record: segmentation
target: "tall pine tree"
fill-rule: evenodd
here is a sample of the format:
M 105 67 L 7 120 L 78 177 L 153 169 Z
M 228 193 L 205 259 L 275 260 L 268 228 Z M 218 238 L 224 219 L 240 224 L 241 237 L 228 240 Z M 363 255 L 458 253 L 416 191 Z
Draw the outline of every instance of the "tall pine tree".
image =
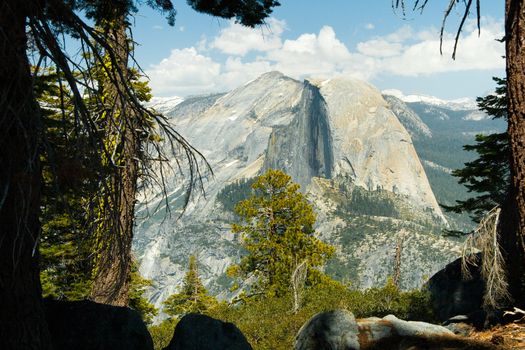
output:
M 322 266 L 333 254 L 334 248 L 318 239 L 313 227 L 316 219 L 312 207 L 299 190 L 299 185 L 292 182 L 291 177 L 279 170 L 270 169 L 263 175 L 256 179 L 252 186 L 253 194 L 248 198 L 238 203 L 235 210 L 241 222 L 232 225 L 233 232 L 241 235 L 242 245 L 247 253 L 241 260 L 240 264 L 229 269 L 232 274 L 246 279 L 250 277 L 256 279 L 249 292 L 255 296 L 282 296 L 291 292 L 291 280 L 292 274 L 300 264 L 306 263 L 307 269 L 307 281 L 313 283 L 320 278 L 320 272 L 315 268 Z
M 175 317 L 181 317 L 190 313 L 204 313 L 208 310 L 218 305 L 218 301 L 213 297 L 209 295 L 199 276 L 197 263 L 197 258 L 193 255 L 191 255 L 189 261 L 188 270 L 184 278 L 182 287 L 180 292 L 172 295 L 163 302 L 164 307 L 163 311 L 170 316 Z
M 103 184 L 103 194 L 100 198 L 98 209 L 97 243 L 95 273 L 91 294 L 91 298 L 97 302 L 120 306 L 128 306 L 132 263 L 131 250 L 134 222 L 134 209 L 139 171 L 139 164 L 143 159 L 141 133 L 148 130 L 148 114 L 140 115 L 123 96 L 123 92 L 134 87 L 133 80 L 137 81 L 127 63 L 132 52 L 131 42 L 128 38 L 127 31 L 129 25 L 128 18 L 131 8 L 107 3 L 105 16 L 98 24 L 108 43 L 114 56 L 113 62 L 109 58 L 110 53 L 105 53 L 107 59 L 102 66 L 95 67 L 100 70 L 98 84 L 103 108 L 100 118 L 105 133 L 104 137 L 105 155 L 102 160 L 108 172 Z M 113 70 L 111 65 L 116 65 L 118 74 Z M 107 76 L 111 74 L 115 74 L 114 81 Z
M 508 127 L 507 131 L 510 151 L 510 186 L 501 208 L 501 214 L 498 221 L 497 238 L 497 243 L 501 246 L 504 253 L 505 269 L 504 279 L 508 282 L 508 293 L 511 297 L 506 300 L 507 306 L 525 307 L 525 272 L 523 268 L 525 264 L 525 141 L 525 84 L 525 44 L 525 0 L 505 0 L 504 4 L 505 14 L 505 35 L 503 39 L 505 43 L 505 55 L 508 103 L 507 112 Z M 462 30 L 472 9 L 476 9 L 477 24 L 479 30 L 481 18 L 481 0 L 472 0 L 458 1 L 450 0 L 446 8 L 441 29 L 441 38 L 442 40 L 446 22 L 455 6 L 463 6 L 462 12 L 462 18 L 456 33 L 456 38 L 452 58 L 455 58 L 457 46 Z M 429 1 L 412 0 L 413 10 L 423 10 Z M 403 0 L 392 0 L 392 7 L 401 8 L 404 14 L 408 1 Z

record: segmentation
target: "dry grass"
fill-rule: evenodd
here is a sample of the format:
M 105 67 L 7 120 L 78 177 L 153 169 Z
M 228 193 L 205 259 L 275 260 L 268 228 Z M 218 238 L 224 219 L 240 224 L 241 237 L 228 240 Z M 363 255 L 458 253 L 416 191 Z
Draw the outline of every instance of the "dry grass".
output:
M 513 323 L 502 326 L 496 326 L 491 329 L 479 332 L 473 332 L 470 336 L 474 339 L 499 344 L 505 349 L 514 350 L 525 350 L 525 323 Z

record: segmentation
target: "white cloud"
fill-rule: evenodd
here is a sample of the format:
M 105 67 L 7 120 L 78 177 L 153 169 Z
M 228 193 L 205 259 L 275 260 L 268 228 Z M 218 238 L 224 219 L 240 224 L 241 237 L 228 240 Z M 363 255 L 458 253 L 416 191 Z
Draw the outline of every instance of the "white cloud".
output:
M 262 61 L 243 62 L 240 57 L 229 57 L 224 64 L 220 80 L 216 83 L 220 91 L 225 91 L 233 89 L 248 81 L 257 77 L 264 73 L 276 69 L 267 61 L 260 60 Z
M 232 22 L 215 37 L 210 39 L 202 38 L 196 47 L 173 50 L 170 56 L 147 70 L 155 94 L 160 96 L 205 93 L 230 90 L 267 71 L 278 70 L 297 79 L 312 76 L 326 78 L 338 75 L 348 75 L 367 80 L 386 74 L 401 76 L 416 76 L 468 70 L 500 69 L 504 67 L 504 61 L 501 57 L 504 53 L 504 45 L 494 40 L 503 36 L 503 23 L 484 19 L 480 38 L 476 28 L 469 23 L 460 39 L 456 61 L 450 58 L 454 37 L 453 33 L 446 33 L 443 45 L 445 54 L 439 55 L 439 32 L 433 27 L 418 32 L 409 26 L 404 26 L 389 34 L 358 43 L 354 50 L 349 49 L 337 36 L 333 28 L 329 26 L 322 27 L 318 33 L 304 33 L 293 39 L 282 38 L 286 28 L 285 22 L 270 18 L 268 29 L 247 29 Z M 226 58 L 217 58 L 216 53 L 226 54 Z M 247 56 L 248 52 L 256 54 Z
M 328 26 L 324 26 L 318 34 L 303 34 L 294 40 L 286 40 L 283 45 L 279 49 L 268 52 L 265 58 L 274 64 L 275 69 L 279 70 L 286 74 L 296 77 L 302 77 L 312 75 L 323 76 L 332 75 L 336 72 L 342 72 L 342 67 L 352 60 L 352 56 L 344 44 L 336 38 L 334 30 Z
M 209 57 L 199 54 L 195 48 L 191 47 L 180 50 L 176 49 L 172 50 L 170 56 L 164 59 L 158 64 L 152 66 L 146 72 L 151 80 L 151 86 L 155 94 L 160 96 L 173 95 L 185 96 L 191 94 L 202 93 L 206 91 L 213 91 L 215 88 L 216 77 L 220 74 L 220 64 L 214 61 Z
M 386 40 L 399 43 L 399 42 L 403 42 L 410 39 L 414 37 L 414 33 L 413 29 L 409 26 L 405 25 L 400 28 L 392 33 L 385 36 Z
M 381 63 L 381 71 L 387 72 L 398 75 L 411 76 L 426 75 L 447 72 L 455 72 L 459 71 L 493 69 L 503 68 L 505 63 L 502 57 L 504 53 L 504 44 L 494 40 L 503 36 L 503 27 L 495 23 L 487 23 L 478 38 L 477 29 L 471 27 L 471 32 L 466 32 L 460 37 L 455 61 L 451 57 L 454 45 L 454 38 L 452 34 L 445 35 L 443 43 L 443 55 L 439 55 L 439 37 L 437 33 L 432 39 L 417 42 L 404 48 L 400 54 L 392 57 L 385 58 Z
M 389 57 L 399 55 L 403 47 L 400 43 L 396 42 L 390 42 L 384 39 L 373 39 L 365 42 L 361 42 L 357 44 L 357 51 L 362 54 L 366 56 L 375 57 Z
M 231 55 L 238 55 L 243 56 L 252 51 L 267 51 L 279 48 L 282 45 L 281 40 L 281 36 L 286 28 L 286 23 L 271 17 L 267 22 L 266 26 L 255 28 L 246 27 L 232 21 L 227 28 L 221 30 L 219 34 L 211 44 L 210 47 L 219 50 L 223 53 Z
M 373 23 L 368 23 L 364 26 L 365 28 L 365 29 L 369 30 L 373 30 L 375 27 Z

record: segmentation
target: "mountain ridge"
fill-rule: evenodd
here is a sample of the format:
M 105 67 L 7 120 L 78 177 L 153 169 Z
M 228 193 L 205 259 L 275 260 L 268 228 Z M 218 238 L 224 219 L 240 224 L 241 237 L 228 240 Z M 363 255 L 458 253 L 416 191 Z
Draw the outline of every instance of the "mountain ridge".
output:
M 229 225 L 236 220 L 224 191 L 227 187 L 233 193 L 242 194 L 249 190 L 249 181 L 269 167 L 276 167 L 291 174 L 314 205 L 318 217 L 317 230 L 321 237 L 336 246 L 339 254 L 327 267 L 327 272 L 339 279 L 351 279 L 354 285 L 364 288 L 381 285 L 392 270 L 391 256 L 399 237 L 404 236 L 411 246 L 406 248 L 406 264 L 402 269 L 405 276 L 402 283 L 404 289 L 420 286 L 425 276 L 434 272 L 460 253 L 457 244 L 435 235 L 446 222 L 433 193 L 407 127 L 398 118 L 380 92 L 368 83 L 352 79 L 309 80 L 301 82 L 272 71 L 227 93 L 187 99 L 166 112 L 174 127 L 208 159 L 216 176 L 205 181 L 206 197 L 194 197 L 180 219 L 161 219 L 158 212 L 138 220 L 134 249 L 140 261 L 140 272 L 158 284 L 150 293 L 150 299 L 158 305 L 169 295 L 174 292 L 183 275 L 189 255 L 199 252 L 204 284 L 216 294 L 228 297 L 229 280 L 225 275 L 227 266 L 237 261 L 242 253 L 236 236 L 231 233 Z M 169 194 L 166 202 L 171 208 L 181 204 L 184 193 L 180 178 L 168 178 Z M 424 130 L 425 123 L 418 121 L 415 125 L 426 139 L 429 135 Z M 136 213 L 144 213 L 146 208 L 144 203 L 139 203 Z M 152 196 L 162 203 L 160 191 Z

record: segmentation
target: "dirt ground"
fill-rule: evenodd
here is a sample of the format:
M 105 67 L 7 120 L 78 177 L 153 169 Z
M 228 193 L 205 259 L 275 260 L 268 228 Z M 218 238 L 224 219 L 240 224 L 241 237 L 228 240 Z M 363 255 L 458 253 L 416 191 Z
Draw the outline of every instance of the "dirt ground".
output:
M 496 326 L 491 329 L 478 332 L 474 331 L 469 336 L 469 338 L 485 341 L 498 345 L 510 350 L 525 350 L 525 321 L 517 323 L 512 323 L 502 326 Z

